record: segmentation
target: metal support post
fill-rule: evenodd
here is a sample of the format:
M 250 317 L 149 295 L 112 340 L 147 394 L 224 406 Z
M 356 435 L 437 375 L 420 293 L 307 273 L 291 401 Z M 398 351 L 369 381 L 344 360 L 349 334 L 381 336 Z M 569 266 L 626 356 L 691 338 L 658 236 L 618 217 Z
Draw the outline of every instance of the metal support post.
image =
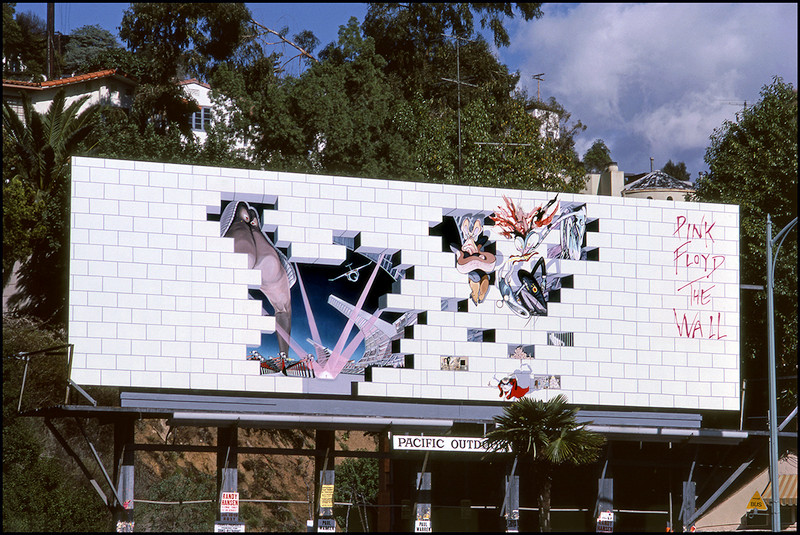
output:
M 238 507 L 236 512 L 228 511 L 222 513 L 223 493 L 238 493 L 238 426 L 218 427 L 217 452 L 217 498 L 219 506 L 217 513 L 219 522 L 230 523 L 238 523 Z
M 114 427 L 114 480 L 117 484 L 117 493 L 123 503 L 114 503 L 114 517 L 117 532 L 132 532 L 134 528 L 134 464 L 135 458 L 134 441 L 134 420 L 125 419 L 115 422 Z
M 598 511 L 596 532 L 609 532 L 613 531 L 614 518 L 613 515 L 613 479 L 609 478 L 602 478 L 598 480 L 597 512 Z
M 336 527 L 333 515 L 333 498 L 335 478 L 335 460 L 334 456 L 335 450 L 335 431 L 316 429 L 316 450 L 325 452 L 324 456 L 315 456 L 315 479 L 317 486 L 315 492 L 316 502 L 314 524 L 319 532 L 326 532 L 335 531 Z
M 777 396 L 776 371 L 774 313 L 774 304 L 773 299 L 775 262 L 783 241 L 788 233 L 797 223 L 797 217 L 793 220 L 778 233 L 773 240 L 771 216 L 767 213 L 766 244 L 767 282 L 768 349 L 769 408 L 770 456 L 770 479 L 772 491 L 770 508 L 773 532 L 780 532 L 780 499 L 779 495 L 778 456 Z M 776 247 L 774 261 L 773 257 L 773 247 Z
M 392 462 L 391 458 L 383 458 L 378 461 L 379 465 L 379 478 L 378 505 L 380 506 L 377 510 L 377 530 L 380 532 L 387 532 L 392 531 L 392 526 L 394 525 L 391 505 L 393 501 Z M 380 434 L 379 441 L 379 451 L 383 453 L 390 453 L 391 435 L 386 432 Z
M 503 508 L 506 520 L 506 532 L 511 533 L 515 533 L 519 532 L 519 476 L 515 473 L 518 459 L 515 457 L 513 465 L 509 476 L 505 476 L 505 498 Z
M 417 498 L 415 512 L 414 533 L 428 533 L 432 532 L 432 520 L 431 509 L 432 505 L 431 484 L 431 472 L 418 472 L 416 480 Z
M 686 532 L 691 530 L 692 524 L 688 524 L 685 522 L 694 516 L 696 509 L 696 483 L 693 481 L 684 481 L 682 484 L 682 501 L 681 510 L 679 516 L 679 520 L 683 522 L 683 531 Z
M 335 476 L 335 470 L 326 470 L 321 470 L 320 477 L 320 487 L 321 485 L 318 514 L 318 532 L 336 532 L 336 523 L 333 515 Z

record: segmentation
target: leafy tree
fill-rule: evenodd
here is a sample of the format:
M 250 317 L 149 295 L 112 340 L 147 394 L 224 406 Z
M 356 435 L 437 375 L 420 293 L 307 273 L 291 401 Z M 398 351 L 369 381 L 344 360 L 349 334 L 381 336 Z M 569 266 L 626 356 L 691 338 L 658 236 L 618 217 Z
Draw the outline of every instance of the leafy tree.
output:
M 140 82 L 131 113 L 142 134 L 149 123 L 153 124 L 160 135 L 170 130 L 178 130 L 186 137 L 192 136 L 188 121 L 190 114 L 197 109 L 195 102 L 186 96 L 174 82 L 189 75 L 204 80 L 209 79 L 219 63 L 232 56 L 245 42 L 251 19 L 249 10 L 241 3 L 134 3 L 124 13 L 120 29 L 120 37 L 147 67 L 139 71 Z
M 19 13 L 14 19 L 15 3 L 9 4 L 3 3 L 3 55 L 4 59 L 3 70 L 3 76 L 38 81 L 42 80 L 45 71 L 47 52 L 45 22 L 38 16 L 30 12 Z
M 488 451 L 498 451 L 509 447 L 521 461 L 529 463 L 529 468 L 538 483 L 539 531 L 550 532 L 550 497 L 553 477 L 560 465 L 568 464 L 577 466 L 594 463 L 598 458 L 605 440 L 601 435 L 585 430 L 585 424 L 577 424 L 575 416 L 578 408 L 567 408 L 567 399 L 562 393 L 547 402 L 524 397 L 506 406 L 502 415 L 494 417 L 496 428 L 485 434 Z
M 3 77 L 5 78 L 20 70 L 19 57 L 20 44 L 22 39 L 22 30 L 14 15 L 16 3 L 2 3 L 3 17 L 2 45 L 3 53 Z
M 393 122 L 396 111 L 397 93 L 383 72 L 385 60 L 375 53 L 373 39 L 362 37 L 355 16 L 347 25 L 340 27 L 338 46 L 326 49 L 326 60 L 313 66 L 295 83 L 290 86 L 295 123 L 303 129 L 301 150 L 311 152 L 311 164 L 332 174 L 372 176 L 404 176 L 404 167 L 408 167 L 407 148 Z
M 132 51 L 140 54 L 151 63 L 151 76 L 154 83 L 166 83 L 179 74 L 188 74 L 206 80 L 211 74 L 216 63 L 230 57 L 243 41 L 248 27 L 246 23 L 251 19 L 250 13 L 243 3 L 134 3 L 124 12 L 119 34 Z
M 357 459 L 346 459 L 336 466 L 336 484 L 334 488 L 334 501 L 351 503 L 355 506 L 358 512 L 360 523 L 364 531 L 369 531 L 367 511 L 367 505 L 374 503 L 378 493 L 378 484 L 379 476 L 377 459 L 359 458 Z M 350 526 L 350 515 L 351 509 L 348 505 L 345 515 L 337 515 L 337 523 L 347 531 Z
M 5 101 L 3 107 L 3 195 L 4 244 L 3 277 L 7 282 L 14 262 L 21 262 L 19 286 L 23 290 L 8 300 L 10 306 L 48 321 L 65 322 L 68 277 L 69 179 L 69 160 L 80 144 L 90 142 L 95 134 L 92 121 L 100 106 L 92 106 L 79 113 L 88 96 L 76 100 L 67 107 L 65 90 L 61 89 L 56 94 L 47 112 L 43 115 L 35 111 L 27 95 L 23 95 L 21 119 Z
M 121 47 L 100 49 L 94 54 L 87 56 L 83 62 L 76 69 L 76 73 L 80 74 L 109 69 L 118 69 L 140 81 L 148 79 L 149 64 L 141 56 Z
M 689 172 L 687 171 L 685 162 L 673 163 L 671 159 L 660 169 L 665 173 L 671 176 L 680 180 L 686 181 L 690 181 L 691 177 Z
M 160 531 L 206 531 L 215 524 L 216 512 L 213 503 L 157 504 L 147 504 L 136 505 L 137 527 L 141 527 L 145 530 Z M 148 489 L 145 500 L 171 502 L 186 502 L 212 499 L 216 493 L 214 476 L 199 471 L 192 467 L 184 468 L 179 467 Z
M 740 267 L 742 284 L 766 285 L 766 218 L 769 213 L 773 222 L 773 237 L 798 214 L 797 199 L 797 91 L 791 84 L 776 76 L 771 83 L 763 86 L 757 103 L 740 113 L 735 121 L 726 121 L 712 135 L 705 156 L 710 172 L 696 181 L 696 191 L 691 200 L 736 204 L 740 206 Z M 784 241 L 777 260 L 774 293 L 776 356 L 780 376 L 797 377 L 797 241 L 796 236 Z M 742 292 L 741 334 L 744 372 L 749 378 L 766 374 L 767 349 L 766 296 L 764 292 Z M 792 408 L 797 404 L 796 381 L 780 383 L 782 406 Z M 758 414 L 764 414 L 766 398 L 758 400 L 765 405 L 755 408 Z
M 602 173 L 606 168 L 609 162 L 613 161 L 610 155 L 610 151 L 602 139 L 597 139 L 587 151 L 584 156 L 583 160 L 585 169 L 587 173 Z
M 23 361 L 13 358 L 15 354 L 40 350 L 65 344 L 66 338 L 64 331 L 54 331 L 40 321 L 3 315 L 3 527 L 5 531 L 14 532 L 26 531 L 37 532 L 64 531 L 84 532 L 91 531 L 107 531 L 112 528 L 108 511 L 83 475 L 62 450 L 49 448 L 46 439 L 47 432 L 40 419 L 19 417 L 17 411 L 24 367 Z M 22 409 L 63 403 L 66 380 L 66 358 L 47 355 L 32 358 L 26 379 Z
M 101 52 L 110 49 L 117 48 L 120 46 L 113 34 L 97 25 L 87 25 L 73 31 L 65 48 L 64 63 L 64 72 L 71 73 L 77 72 L 79 67 L 90 60 Z
M 526 21 L 543 16 L 539 3 L 518 4 L 454 3 L 371 3 L 362 26 L 364 34 L 375 39 L 375 51 L 387 60 L 386 73 L 401 82 L 405 97 L 409 98 L 420 90 L 424 99 L 434 96 L 430 91 L 436 86 L 440 86 L 445 71 L 441 70 L 441 60 L 445 59 L 450 71 L 454 62 L 454 42 L 444 34 L 450 34 L 465 39 L 473 39 L 475 35 L 475 16 L 478 15 L 481 28 L 490 30 L 496 46 L 508 46 L 510 40 L 503 24 L 504 19 L 514 17 L 514 8 Z M 449 58 L 445 58 L 446 51 L 453 51 Z M 464 46 L 464 51 L 468 53 L 469 47 Z
M 401 100 L 398 104 L 398 109 L 394 119 L 396 127 L 403 132 L 408 140 L 414 140 L 410 145 L 409 178 L 441 183 L 454 183 L 457 175 L 457 161 L 454 157 L 453 133 L 456 132 L 456 115 L 449 110 L 435 107 L 431 99 L 425 99 L 418 93 L 410 100 Z

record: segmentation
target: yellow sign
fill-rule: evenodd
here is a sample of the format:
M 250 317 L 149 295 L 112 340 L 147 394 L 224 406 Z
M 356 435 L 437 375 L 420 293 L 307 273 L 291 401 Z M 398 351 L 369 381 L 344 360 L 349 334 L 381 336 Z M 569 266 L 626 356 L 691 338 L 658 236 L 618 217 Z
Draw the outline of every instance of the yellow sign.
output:
M 751 510 L 753 509 L 765 511 L 768 509 L 760 494 L 756 491 L 755 493 L 749 502 L 747 506 L 747 510 Z
M 325 508 L 333 508 L 333 503 L 334 485 L 323 484 L 321 491 L 320 503 L 320 507 Z

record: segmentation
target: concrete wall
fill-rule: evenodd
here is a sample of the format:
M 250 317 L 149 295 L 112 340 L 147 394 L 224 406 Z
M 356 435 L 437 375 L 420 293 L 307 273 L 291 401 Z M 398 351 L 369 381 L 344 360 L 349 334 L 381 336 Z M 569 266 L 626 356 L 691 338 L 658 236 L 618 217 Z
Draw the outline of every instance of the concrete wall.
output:
M 687 196 L 690 192 L 686 190 L 679 190 L 655 189 L 653 190 L 638 190 L 631 192 L 626 192 L 622 195 L 627 198 L 649 199 L 671 201 L 685 201 Z
M 624 185 L 624 172 L 620 171 L 616 163 L 612 161 L 602 173 L 589 173 L 586 185 L 582 192 L 591 195 L 612 196 L 617 197 L 621 196 Z

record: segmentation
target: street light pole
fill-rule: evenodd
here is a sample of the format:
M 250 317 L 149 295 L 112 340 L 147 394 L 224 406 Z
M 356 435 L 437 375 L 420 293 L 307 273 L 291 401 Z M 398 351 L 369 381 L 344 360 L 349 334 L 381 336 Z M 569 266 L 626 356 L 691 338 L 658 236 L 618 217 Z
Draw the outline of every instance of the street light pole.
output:
M 788 233 L 797 223 L 797 217 L 793 220 L 777 234 L 773 241 L 771 216 L 767 214 L 766 244 L 767 276 L 767 304 L 768 326 L 768 361 L 769 401 L 770 463 L 771 503 L 772 532 L 780 532 L 780 504 L 778 466 L 778 442 L 776 367 L 774 331 L 774 305 L 773 301 L 774 273 L 777 256 L 783 241 Z M 775 260 L 773 260 L 773 247 L 775 247 Z

